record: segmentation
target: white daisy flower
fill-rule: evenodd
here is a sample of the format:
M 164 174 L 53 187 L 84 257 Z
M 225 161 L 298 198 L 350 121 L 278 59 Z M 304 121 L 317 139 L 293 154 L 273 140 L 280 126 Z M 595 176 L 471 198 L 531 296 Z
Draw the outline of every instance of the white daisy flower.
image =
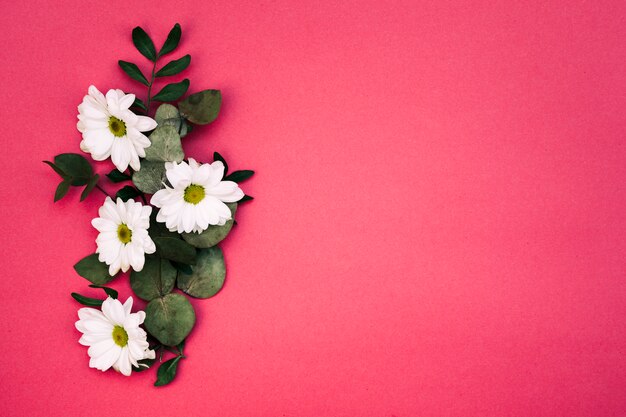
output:
M 83 138 L 80 145 L 81 150 L 92 155 L 94 160 L 101 161 L 109 157 L 120 172 L 124 172 L 129 164 L 136 171 L 140 169 L 139 157 L 145 157 L 145 148 L 150 146 L 151 142 L 142 132 L 149 131 L 157 126 L 156 121 L 148 117 L 136 115 L 129 110 L 135 99 L 135 94 L 125 94 L 120 90 L 109 90 L 105 96 L 93 85 L 88 88 L 88 93 L 78 107 L 79 113 L 77 127 L 82 134 Z
M 119 300 L 108 297 L 102 304 L 102 311 L 92 308 L 81 308 L 78 312 L 79 319 L 74 326 L 83 334 L 79 341 L 80 345 L 89 346 L 88 353 L 90 358 L 89 367 L 105 371 L 112 367 L 127 377 L 131 374 L 132 366 L 140 367 L 139 361 L 145 359 L 155 359 L 155 352 L 149 349 L 146 332 L 140 326 L 145 320 L 145 311 L 131 312 L 133 300 L 130 296 L 123 305 Z
M 224 225 L 231 217 L 231 211 L 225 203 L 238 201 L 245 195 L 234 181 L 222 181 L 224 173 L 224 164 L 220 161 L 200 165 L 193 159 L 189 157 L 189 163 L 183 162 L 178 163 L 172 162 L 165 163 L 166 171 L 166 176 L 173 188 L 167 186 L 153 195 L 150 203 L 160 208 L 156 220 L 165 223 L 168 229 L 180 233 L 201 232 L 211 225 Z
M 144 254 L 150 254 L 156 251 L 155 245 L 148 233 L 150 218 L 152 207 L 143 205 L 131 199 L 125 202 L 118 198 L 116 203 L 108 196 L 99 210 L 99 217 L 92 220 L 92 224 L 100 233 L 96 239 L 98 259 L 109 266 L 109 273 L 112 277 L 121 269 L 124 273 L 131 267 L 136 271 L 142 271 L 145 260 Z

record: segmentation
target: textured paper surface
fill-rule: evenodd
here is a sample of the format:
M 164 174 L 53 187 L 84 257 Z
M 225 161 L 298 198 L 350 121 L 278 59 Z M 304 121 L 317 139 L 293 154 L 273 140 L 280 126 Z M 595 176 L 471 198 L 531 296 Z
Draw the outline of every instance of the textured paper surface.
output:
M 118 415 L 259 416 L 626 416 L 626 327 L 626 229 L 625 2 L 270 1 L 33 1 L 4 2 L 0 19 L 2 34 L 1 82 L 2 160 L 0 197 L 2 265 L 0 395 L 2 416 L 105 416 Z M 79 152 L 75 109 L 91 82 L 103 90 L 117 86 L 145 97 L 145 88 L 127 79 L 115 63 L 119 59 L 137 62 L 145 72 L 149 67 L 130 42 L 131 27 L 142 24 L 160 46 L 174 22 L 183 24 L 183 43 L 172 59 L 191 53 L 190 93 L 209 87 L 223 90 L 224 106 L 218 121 L 183 140 L 186 153 L 202 160 L 219 151 L 234 169 L 256 169 L 257 175 L 242 188 L 258 199 L 238 210 L 238 225 L 223 246 L 228 269 L 226 286 L 214 299 L 193 301 L 199 315 L 177 381 L 168 388 L 153 389 L 154 371 L 128 377 L 89 369 L 87 353 L 73 327 L 78 306 L 68 294 L 100 295 L 72 271 L 72 264 L 95 249 L 96 231 L 89 225 L 103 199 L 96 192 L 82 205 L 75 190 L 59 204 L 51 203 L 58 178 L 42 161 L 62 152 Z M 112 283 L 125 299 L 131 292 L 125 278 Z

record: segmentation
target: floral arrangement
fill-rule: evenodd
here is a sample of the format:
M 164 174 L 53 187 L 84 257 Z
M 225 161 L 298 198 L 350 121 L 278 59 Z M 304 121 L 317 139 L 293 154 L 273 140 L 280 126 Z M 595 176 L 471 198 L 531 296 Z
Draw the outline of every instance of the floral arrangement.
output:
M 222 288 L 226 273 L 222 250 L 217 246 L 231 231 L 238 205 L 252 199 L 243 192 L 238 184 L 254 175 L 254 171 L 242 170 L 228 173 L 228 165 L 221 155 L 215 152 L 211 163 L 202 163 L 184 155 L 181 140 L 193 131 L 193 126 L 210 124 L 218 115 L 221 104 L 220 90 L 204 90 L 185 96 L 189 88 L 189 80 L 167 84 L 153 95 L 157 80 L 180 73 L 189 66 L 192 58 L 188 54 L 158 68 L 162 58 L 178 48 L 182 28 L 176 23 L 158 53 L 149 35 L 140 26 L 133 29 L 132 40 L 138 51 L 151 62 L 151 73 L 148 79 L 135 63 L 119 60 L 119 66 L 131 78 L 147 87 L 146 101 L 115 88 L 103 93 L 91 85 L 78 108 L 78 131 L 83 135 L 79 148 L 96 162 L 110 159 L 115 168 L 105 176 L 114 184 L 127 183 L 112 197 L 100 186 L 101 178 L 82 154 L 66 153 L 55 156 L 53 162 L 44 160 L 62 179 L 55 192 L 54 201 L 62 199 L 71 187 L 83 187 L 79 201 L 85 200 L 96 188 L 106 196 L 96 218 L 91 223 L 98 232 L 95 251 L 74 265 L 76 272 L 91 283 L 90 287 L 103 289 L 107 299 L 90 298 L 74 292 L 71 297 L 87 307 L 79 308 L 76 329 L 82 333 L 78 343 L 88 347 L 89 367 L 104 371 L 112 368 L 125 376 L 150 368 L 158 359 L 161 363 L 157 372 L 156 386 L 166 385 L 174 379 L 180 362 L 184 357 L 184 344 L 196 321 L 194 309 L 187 297 L 211 298 Z M 133 298 L 129 297 L 124 303 L 118 300 L 118 291 L 104 285 L 129 270 L 130 285 L 135 295 L 148 303 L 145 311 L 132 312 Z M 174 354 L 173 358 L 163 361 L 165 352 Z M 154 103 L 161 103 L 153 114 Z

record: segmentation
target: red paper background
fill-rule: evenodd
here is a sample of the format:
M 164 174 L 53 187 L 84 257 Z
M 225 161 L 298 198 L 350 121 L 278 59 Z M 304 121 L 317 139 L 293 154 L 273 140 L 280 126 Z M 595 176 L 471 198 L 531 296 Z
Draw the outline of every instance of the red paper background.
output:
M 4 416 L 130 416 L 135 415 L 250 416 L 626 416 L 626 267 L 626 172 L 625 117 L 626 5 L 623 1 L 501 1 L 205 1 L 3 1 L 0 105 L 2 141 L 1 192 L 2 302 L 0 414 Z M 185 139 L 186 154 L 205 160 L 219 150 L 235 169 L 256 169 L 257 175 L 241 187 L 257 199 L 237 212 L 239 225 L 223 245 L 229 271 L 225 288 L 214 299 L 193 301 L 199 317 L 176 382 L 166 388 L 153 388 L 154 370 L 128 377 L 89 369 L 87 352 L 73 326 L 78 306 L 68 294 L 101 295 L 73 272 L 72 264 L 95 249 L 96 231 L 89 225 L 103 199 L 97 192 L 81 205 L 76 190 L 58 204 L 51 203 L 58 178 L 42 161 L 62 152 L 79 152 L 75 110 L 91 82 L 103 90 L 118 87 L 145 97 L 144 87 L 127 80 L 115 62 L 122 58 L 149 67 L 129 41 L 132 26 L 143 25 L 160 46 L 174 22 L 183 24 L 183 42 L 172 58 L 191 53 L 191 92 L 213 87 L 223 91 L 224 105 L 218 121 Z M 124 277 L 111 284 L 126 298 L 131 292 Z

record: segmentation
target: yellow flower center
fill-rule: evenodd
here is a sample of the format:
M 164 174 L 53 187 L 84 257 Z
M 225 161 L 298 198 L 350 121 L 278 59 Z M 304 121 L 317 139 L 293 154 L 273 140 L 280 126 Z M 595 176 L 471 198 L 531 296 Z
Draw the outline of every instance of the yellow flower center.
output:
M 129 243 L 132 239 L 132 231 L 129 229 L 127 225 L 122 223 L 123 224 L 120 224 L 117 230 L 118 239 L 124 244 L 125 244 Z
M 122 326 L 116 325 L 113 330 L 112 335 L 114 341 L 117 345 L 121 347 L 125 347 L 128 343 L 128 335 L 124 328 Z
M 112 132 L 114 136 L 118 137 L 122 137 L 126 135 L 126 124 L 121 120 L 113 116 L 111 116 L 108 123 L 110 131 Z
M 197 204 L 203 200 L 205 196 L 205 190 L 203 186 L 192 184 L 185 188 L 184 193 L 184 200 L 189 203 Z

